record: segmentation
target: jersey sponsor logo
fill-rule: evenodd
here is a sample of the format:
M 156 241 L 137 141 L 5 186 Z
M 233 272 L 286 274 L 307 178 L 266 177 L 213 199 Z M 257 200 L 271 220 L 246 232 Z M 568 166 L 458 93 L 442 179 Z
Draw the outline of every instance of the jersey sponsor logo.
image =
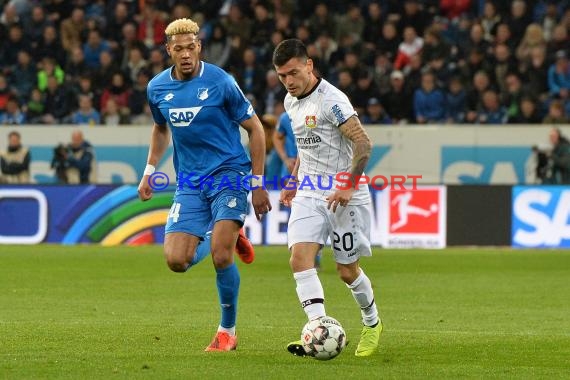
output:
M 305 126 L 308 128 L 312 129 L 316 128 L 317 124 L 316 119 L 316 115 L 310 115 L 305 117 Z
M 208 88 L 200 88 L 199 87 L 197 96 L 199 100 L 205 100 L 209 97 L 208 92 Z
M 404 190 L 390 192 L 390 215 L 389 219 L 390 223 L 389 227 L 391 233 L 406 234 L 428 233 L 429 234 L 438 233 L 440 213 L 438 212 L 440 208 L 440 193 L 438 189 L 418 189 L 414 191 Z
M 201 105 L 200 107 L 178 108 L 169 109 L 169 117 L 171 124 L 175 127 L 188 127 L 194 119 L 201 109 Z
M 164 98 L 165 101 L 169 101 L 174 98 L 174 94 L 172 93 L 168 93 Z
M 314 134 L 310 134 L 306 137 L 297 137 L 296 140 L 298 149 L 315 149 L 320 145 L 318 144 L 322 141 L 320 137 L 320 136 Z
M 533 187 L 529 186 L 515 186 L 512 191 L 513 196 L 512 219 L 512 245 L 516 247 L 566 248 L 570 247 L 570 190 L 564 187 L 550 186 Z
M 332 112 L 337 120 L 339 124 L 342 123 L 344 123 L 346 120 L 344 115 L 340 107 L 336 104 L 331 108 Z

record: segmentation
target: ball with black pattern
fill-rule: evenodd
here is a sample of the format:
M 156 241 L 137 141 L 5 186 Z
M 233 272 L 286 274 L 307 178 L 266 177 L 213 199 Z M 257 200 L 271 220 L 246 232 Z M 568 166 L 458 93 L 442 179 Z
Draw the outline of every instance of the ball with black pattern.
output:
M 328 316 L 310 321 L 302 328 L 301 339 L 303 347 L 308 356 L 312 357 L 318 360 L 329 360 L 334 358 L 339 355 L 346 345 L 346 334 L 341 324 L 334 318 Z

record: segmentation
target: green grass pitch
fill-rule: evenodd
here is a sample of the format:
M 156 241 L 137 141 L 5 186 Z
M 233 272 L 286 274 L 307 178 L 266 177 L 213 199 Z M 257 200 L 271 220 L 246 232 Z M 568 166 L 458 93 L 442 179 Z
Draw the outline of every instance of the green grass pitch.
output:
M 305 317 L 296 299 L 295 286 L 288 265 L 288 253 L 284 247 L 258 247 L 256 263 L 248 266 L 240 264 L 242 284 L 238 318 L 239 350 L 228 353 L 204 353 L 204 349 L 211 339 L 219 321 L 214 271 L 209 259 L 184 274 L 174 274 L 167 269 L 159 246 L 134 247 L 62 246 L 43 245 L 39 246 L 0 246 L 0 379 L 288 379 L 303 378 L 326 379 L 408 379 L 473 378 L 550 379 L 570 377 L 570 251 L 543 251 L 496 249 L 398 250 L 375 250 L 373 258 L 362 259 L 362 265 L 373 282 L 385 327 L 379 352 L 370 358 L 355 358 L 354 353 L 360 330 L 360 313 L 348 290 L 337 278 L 330 252 L 325 255 L 320 276 L 325 288 L 327 313 L 342 322 L 351 343 L 337 359 L 326 362 L 294 357 L 285 351 L 285 344 L 299 336 Z

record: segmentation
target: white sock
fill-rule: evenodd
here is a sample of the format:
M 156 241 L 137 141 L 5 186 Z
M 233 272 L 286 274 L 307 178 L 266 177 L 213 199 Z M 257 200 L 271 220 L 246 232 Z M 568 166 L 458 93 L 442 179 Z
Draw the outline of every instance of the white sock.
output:
M 224 326 L 219 325 L 218 330 L 216 331 L 221 332 L 225 332 L 229 334 L 230 336 L 234 336 L 235 334 L 236 329 L 235 326 L 228 328 L 222 327 Z
M 367 326 L 375 326 L 380 320 L 376 304 L 374 298 L 371 282 L 362 269 L 361 268 L 361 273 L 352 284 L 347 284 L 347 286 L 351 291 L 354 298 L 359 306 L 360 306 L 363 324 Z
M 311 320 L 326 316 L 324 304 L 324 291 L 315 268 L 294 273 L 294 277 L 296 281 L 297 285 L 296 289 L 299 300 L 309 320 Z

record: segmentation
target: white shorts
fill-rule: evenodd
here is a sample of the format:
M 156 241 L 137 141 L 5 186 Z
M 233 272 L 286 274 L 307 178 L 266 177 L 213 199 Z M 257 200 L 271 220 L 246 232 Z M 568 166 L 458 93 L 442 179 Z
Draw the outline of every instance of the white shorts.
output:
M 310 242 L 325 245 L 329 237 L 330 239 L 335 261 L 341 264 L 350 264 L 357 261 L 362 256 L 371 256 L 370 235 L 371 214 L 370 205 L 349 205 L 345 207 L 338 206 L 336 212 L 327 209 L 328 203 L 321 199 L 305 197 L 295 197 L 292 202 L 292 207 L 288 227 L 288 244 L 289 250 L 294 244 Z

